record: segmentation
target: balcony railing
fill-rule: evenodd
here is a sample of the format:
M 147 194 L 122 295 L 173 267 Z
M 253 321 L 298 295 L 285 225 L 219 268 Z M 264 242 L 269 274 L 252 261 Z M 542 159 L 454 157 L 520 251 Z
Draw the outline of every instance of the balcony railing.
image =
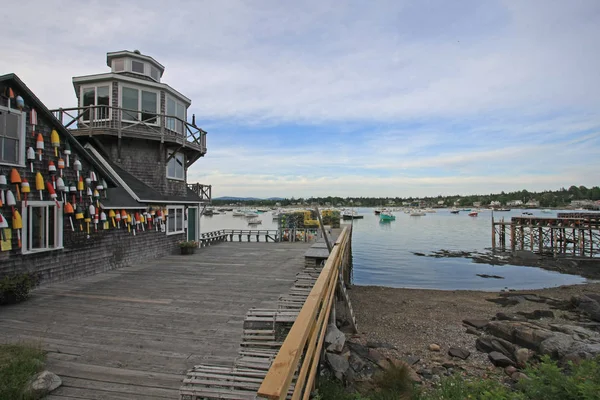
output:
M 211 196 L 212 186 L 210 185 L 206 185 L 198 183 L 194 183 L 196 184 L 189 184 L 187 185 L 190 190 L 191 190 L 203 200 L 201 201 L 211 202 Z
M 172 142 L 180 144 L 180 149 L 187 147 L 200 152 L 203 156 L 206 152 L 206 132 L 197 126 L 177 117 L 161 114 L 150 113 L 143 111 L 103 105 L 99 106 L 93 106 L 66 108 L 51 110 L 56 118 L 76 135 L 111 134 L 120 137 L 124 136 Z

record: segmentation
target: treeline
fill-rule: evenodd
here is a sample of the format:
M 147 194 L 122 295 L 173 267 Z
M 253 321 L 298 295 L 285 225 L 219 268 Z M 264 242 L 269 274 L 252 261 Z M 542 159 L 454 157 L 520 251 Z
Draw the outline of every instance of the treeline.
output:
M 391 205 L 399 206 L 404 204 L 435 206 L 442 202 L 444 206 L 453 206 L 457 201 L 460 206 L 469 206 L 476 202 L 480 202 L 482 206 L 488 205 L 493 201 L 499 201 L 503 206 L 512 201 L 519 200 L 525 203 L 538 200 L 540 207 L 558 207 L 570 205 L 572 200 L 589 200 L 593 201 L 600 200 L 600 187 L 596 186 L 589 188 L 582 186 L 572 186 L 567 189 L 563 188 L 553 191 L 532 192 L 525 190 L 505 193 L 471 195 L 463 196 L 459 195 L 428 197 L 340 197 L 336 196 L 301 198 L 289 198 L 278 200 L 248 200 L 244 201 L 222 200 L 213 200 L 213 204 L 217 206 L 239 203 L 244 205 L 272 207 L 278 205 L 282 206 L 320 204 L 318 205 L 377 207 Z

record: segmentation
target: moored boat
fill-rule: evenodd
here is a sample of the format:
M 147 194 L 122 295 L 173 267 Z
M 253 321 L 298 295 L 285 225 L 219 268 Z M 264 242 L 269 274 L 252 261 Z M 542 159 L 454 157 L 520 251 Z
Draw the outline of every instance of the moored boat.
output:
M 363 219 L 364 217 L 365 216 L 359 215 L 356 211 L 350 210 L 344 210 L 342 214 L 342 219 L 346 220 L 359 219 Z
M 379 213 L 380 221 L 393 221 L 397 218 L 391 213 L 393 212 L 386 210 L 382 211 Z
M 478 216 L 478 212 L 474 211 L 470 212 L 469 212 L 468 216 L 472 217 L 476 217 Z
M 427 214 L 424 211 L 420 210 L 415 210 L 413 211 L 408 215 L 413 216 L 424 216 Z

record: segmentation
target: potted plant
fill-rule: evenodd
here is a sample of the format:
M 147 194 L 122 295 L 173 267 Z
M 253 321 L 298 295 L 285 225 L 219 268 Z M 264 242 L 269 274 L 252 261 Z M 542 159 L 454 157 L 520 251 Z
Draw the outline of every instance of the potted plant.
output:
M 181 254 L 184 255 L 189 255 L 194 254 L 195 250 L 198 246 L 198 242 L 194 241 L 179 241 L 179 246 L 181 250 Z

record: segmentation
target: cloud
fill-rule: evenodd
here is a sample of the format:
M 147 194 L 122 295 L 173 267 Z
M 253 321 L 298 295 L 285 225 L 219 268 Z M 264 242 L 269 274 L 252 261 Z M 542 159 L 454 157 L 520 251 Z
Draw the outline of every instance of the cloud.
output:
M 209 153 L 191 168 L 190 176 L 214 181 L 215 187 L 241 182 L 238 187 L 226 186 L 228 194 L 279 195 L 321 189 L 311 183 L 314 179 L 331 179 L 323 187 L 343 194 L 366 188 L 372 195 L 397 190 L 412 194 L 426 193 L 433 184 L 462 193 L 477 188 L 468 177 L 493 177 L 496 185 L 512 186 L 511 182 L 571 184 L 588 179 L 589 165 L 597 165 L 600 125 L 600 52 L 600 3 L 594 0 L 565 2 L 534 0 L 523 2 L 508 0 L 446 2 L 442 0 L 422 2 L 384 0 L 339 2 L 325 1 L 281 2 L 277 0 L 175 1 L 166 6 L 160 1 L 36 1 L 24 3 L 12 2 L 2 6 L 7 15 L 23 15 L 3 22 L 10 39 L 0 42 L 0 73 L 15 71 L 50 108 L 75 106 L 71 77 L 106 72 L 105 52 L 137 48 L 167 66 L 163 80 L 194 100 L 189 112 L 209 131 Z M 307 179 L 293 186 L 294 176 Z M 262 186 L 248 175 L 265 179 Z M 385 179 L 415 179 L 388 183 Z M 443 176 L 461 178 L 437 181 Z

